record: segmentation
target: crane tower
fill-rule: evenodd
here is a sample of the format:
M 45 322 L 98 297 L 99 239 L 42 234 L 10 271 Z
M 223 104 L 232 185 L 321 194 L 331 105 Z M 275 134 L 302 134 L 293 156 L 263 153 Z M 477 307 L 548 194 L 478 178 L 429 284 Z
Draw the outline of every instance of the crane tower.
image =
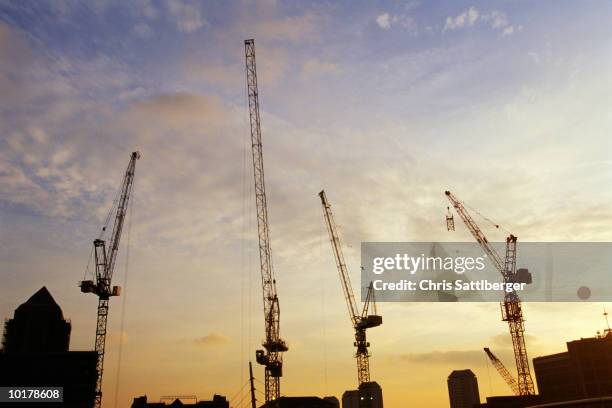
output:
M 327 199 L 325 192 L 323 190 L 318 194 L 321 200 L 325 221 L 329 235 L 342 287 L 349 312 L 349 315 L 355 331 L 355 339 L 354 346 L 357 348 L 355 356 L 357 360 L 358 383 L 360 387 L 361 385 L 370 382 L 369 358 L 370 356 L 368 349 L 370 345 L 366 338 L 366 329 L 382 325 L 382 317 L 377 314 L 373 287 L 370 283 L 362 312 L 359 312 L 351 284 L 348 269 L 343 254 L 338 233 L 330 205 Z M 370 399 L 365 395 L 363 406 L 369 405 Z M 369 314 L 371 305 L 373 314 Z
M 121 295 L 119 286 L 110 286 L 113 274 L 124 222 L 133 185 L 136 161 L 140 158 L 140 152 L 133 152 L 123 179 L 116 211 L 113 227 L 108 246 L 104 240 L 99 238 L 94 241 L 95 275 L 93 280 L 82 280 L 79 285 L 82 293 L 92 293 L 98 296 L 98 302 L 95 347 L 97 354 L 97 378 L 94 407 L 101 408 L 102 392 L 102 383 L 107 323 L 110 297 Z M 103 231 L 107 230 L 105 225 Z
M 521 270 L 517 274 L 516 263 L 517 237 L 511 234 L 506 239 L 506 252 L 504 260 L 491 245 L 482 231 L 478 226 L 465 207 L 450 191 L 445 191 L 446 196 L 464 222 L 470 232 L 484 251 L 494 266 L 501 274 L 505 283 L 511 283 L 518 282 L 531 283 L 531 276 L 527 270 Z M 520 298 L 514 289 L 512 292 L 505 292 L 504 299 L 501 303 L 502 320 L 508 322 L 512 340 L 517 371 L 519 395 L 535 395 L 535 390 L 530 370 L 529 361 L 525 344 L 524 331 L 524 320 Z
M 282 377 L 282 353 L 288 350 L 286 343 L 280 338 L 280 311 L 272 260 L 264 175 L 263 157 L 261 133 L 254 39 L 247 39 L 245 43 L 246 71 L 253 164 L 258 231 L 260 266 L 262 280 L 265 327 L 265 339 L 262 345 L 265 349 L 256 351 L 256 362 L 265 366 L 265 396 L 266 402 L 274 400 L 280 397 L 280 377 Z

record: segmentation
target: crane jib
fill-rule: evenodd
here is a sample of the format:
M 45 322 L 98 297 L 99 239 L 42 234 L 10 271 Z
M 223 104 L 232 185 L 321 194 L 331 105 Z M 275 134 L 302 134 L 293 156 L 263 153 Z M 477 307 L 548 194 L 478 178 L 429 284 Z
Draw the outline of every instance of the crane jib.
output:
M 256 361 L 265 366 L 265 396 L 266 402 L 274 400 L 280 397 L 280 378 L 282 374 L 282 352 L 289 350 L 286 344 L 280 337 L 280 310 L 272 264 L 264 172 L 258 95 L 254 39 L 245 40 L 245 53 L 250 127 L 257 216 L 259 249 L 264 311 L 264 317 L 266 338 L 263 344 L 265 350 L 256 350 Z
M 512 340 L 517 371 L 517 386 L 519 395 L 535 395 L 535 389 L 531 375 L 528 356 L 525 343 L 524 328 L 524 319 L 520 299 L 515 291 L 505 295 L 504 301 L 500 305 L 502 316 L 502 320 L 508 323 Z M 506 283 L 517 279 L 516 272 L 516 247 L 517 237 L 511 234 L 506 238 L 506 252 L 503 262 L 500 256 L 493 248 L 482 231 L 464 206 L 449 190 L 444 193 L 464 222 L 470 232 L 481 247 L 489 256 L 490 260 L 501 274 Z M 496 229 L 500 226 L 495 224 Z
M 131 154 L 129 163 L 123 179 L 120 191 L 120 195 L 108 249 L 104 240 L 100 239 L 94 240 L 95 269 L 95 282 L 87 279 L 79 283 L 82 293 L 94 293 L 99 299 L 97 313 L 95 348 L 97 355 L 97 361 L 96 365 L 97 377 L 94 404 L 94 408 L 100 408 L 102 399 L 102 385 L 105 349 L 109 303 L 110 297 L 120 296 L 120 287 L 111 285 L 117 255 L 124 222 L 133 186 L 136 160 L 140 159 L 140 153 L 136 151 Z

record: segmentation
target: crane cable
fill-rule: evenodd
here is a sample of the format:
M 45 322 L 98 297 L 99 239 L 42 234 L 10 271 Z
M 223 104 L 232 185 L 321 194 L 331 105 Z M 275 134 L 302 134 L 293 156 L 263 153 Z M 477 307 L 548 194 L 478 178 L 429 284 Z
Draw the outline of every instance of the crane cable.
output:
M 247 381 L 243 383 L 242 387 L 231 397 L 227 400 L 235 406 L 239 404 L 232 402 L 234 401 L 242 394 L 245 389 L 245 388 L 249 383 L 248 379 Z M 244 397 L 239 400 L 241 401 L 245 398 Z
M 511 232 L 484 215 L 480 212 L 466 203 L 458 200 L 463 206 L 467 208 L 472 212 L 478 215 L 479 216 L 484 220 L 488 222 L 492 225 L 497 229 L 500 229 L 509 235 Z
M 245 360 L 245 349 L 247 353 L 251 346 L 252 334 L 251 336 L 252 313 L 252 260 L 251 241 L 246 238 L 251 237 L 252 225 L 252 219 L 248 210 L 253 187 L 249 180 L 251 176 L 249 162 L 250 139 L 250 126 L 248 122 L 249 113 L 248 100 L 248 91 L 243 100 L 243 110 L 242 121 L 243 133 L 242 176 L 242 221 L 240 243 L 241 241 L 241 294 L 240 311 L 241 315 L 240 324 L 241 338 L 240 342 L 241 346 L 240 355 L 240 381 L 244 382 L 244 371 L 241 366 Z M 248 90 L 246 79 L 245 80 L 245 90 Z M 246 339 L 245 336 L 245 323 L 246 325 Z M 245 312 L 247 315 L 245 319 Z
M 326 394 L 328 391 L 328 366 L 327 343 L 327 310 L 326 293 L 325 289 L 327 286 L 328 281 L 327 277 L 328 275 L 323 268 L 320 269 L 324 272 L 321 286 L 322 306 L 322 322 L 321 326 L 323 341 L 323 369 L 324 389 Z M 327 240 L 325 228 L 322 223 L 320 223 L 319 242 L 319 259 L 322 259 L 323 248 L 323 241 Z
M 111 205 L 102 225 L 102 228 L 99 235 L 98 234 L 98 239 L 102 239 L 110 222 L 112 215 L 115 211 L 118 204 L 119 199 L 121 190 L 121 185 L 116 191 Z M 95 272 L 90 272 L 91 260 L 92 262 L 94 252 L 94 248 L 92 247 L 89 255 L 88 260 L 83 277 L 83 280 L 86 280 L 88 274 L 96 279 Z
M 119 199 L 121 194 L 122 186 L 118 186 L 120 187 L 116 190 L 115 196 L 112 203 L 108 213 L 107 213 L 102 229 L 98 238 L 98 239 L 102 239 L 104 235 L 112 217 L 112 215 L 115 211 L 116 207 L 117 209 Z
M 131 196 L 127 233 L 125 271 L 123 283 L 123 291 L 122 304 L 120 316 L 119 343 L 118 349 L 117 366 L 115 388 L 115 399 L 114 404 L 115 408 L 119 407 L 118 405 L 121 369 L 123 353 L 123 336 L 126 310 L 127 292 L 127 286 L 129 270 L 130 246 L 134 202 L 135 202 L 134 186 L 135 180 L 132 181 Z

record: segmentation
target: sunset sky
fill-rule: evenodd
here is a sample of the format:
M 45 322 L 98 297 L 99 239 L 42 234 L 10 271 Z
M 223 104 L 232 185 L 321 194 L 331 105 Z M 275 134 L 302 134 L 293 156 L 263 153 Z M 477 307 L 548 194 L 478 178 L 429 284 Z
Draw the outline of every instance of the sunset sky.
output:
M 281 331 L 289 346 L 281 388 L 284 395 L 340 395 L 357 384 L 352 332 L 317 194 L 324 187 L 334 210 L 355 288 L 359 287 L 359 250 L 361 241 L 472 241 L 458 217 L 455 233 L 445 231 L 446 188 L 526 241 L 612 241 L 611 97 L 612 93 L 612 10 L 609 1 L 492 2 L 488 1 L 407 2 L 155 1 L 14 1 L 0 0 L 0 318 L 11 318 L 14 309 L 45 284 L 72 323 L 71 349 L 93 349 L 97 298 L 79 292 L 91 250 L 133 150 L 143 153 L 136 167 L 133 214 L 125 228 L 113 283 L 124 286 L 124 296 L 112 299 L 104 380 L 104 405 L 127 408 L 133 397 L 194 394 L 203 400 L 222 393 L 237 407 L 248 375 L 247 364 L 264 335 L 244 65 L 244 38 L 256 39 L 264 155 L 272 245 L 281 309 Z M 453 369 L 471 368 L 478 377 L 482 397 L 510 393 L 482 350 L 487 345 L 515 372 L 507 325 L 500 321 L 499 304 L 380 303 L 384 324 L 370 331 L 372 378 L 383 386 L 385 407 L 448 407 L 446 378 Z M 565 350 L 565 341 L 588 337 L 604 327 L 602 303 L 532 303 L 525 306 L 529 358 Z M 490 240 L 503 240 L 503 232 L 486 227 Z M 118 350 L 122 340 L 122 366 L 118 374 Z M 257 379 L 263 380 L 263 367 L 255 366 Z M 129 232 L 129 269 L 125 266 Z

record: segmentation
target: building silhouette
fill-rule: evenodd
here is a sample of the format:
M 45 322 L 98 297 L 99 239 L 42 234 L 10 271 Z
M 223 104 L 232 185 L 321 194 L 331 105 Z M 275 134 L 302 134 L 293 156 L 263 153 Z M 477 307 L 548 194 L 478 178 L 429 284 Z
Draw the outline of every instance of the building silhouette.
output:
M 450 405 L 451 408 L 472 408 L 476 405 L 480 404 L 480 399 L 477 379 L 474 373 L 468 369 L 463 370 L 456 370 L 452 371 L 447 380 Z
M 359 408 L 365 405 L 361 402 L 368 398 L 370 402 L 367 406 L 371 408 L 383 408 L 383 398 L 381 386 L 376 382 L 367 382 L 361 384 L 358 390 L 349 390 L 344 392 L 342 398 L 342 408 Z
M 70 339 L 71 323 L 63 318 L 63 313 L 47 289 L 43 287 L 15 310 L 13 319 L 7 320 L 5 324 L 4 337 L 2 342 L 3 350 L 8 353 L 31 352 L 64 352 L 68 351 Z
M 536 379 L 542 402 L 551 402 L 600 397 L 612 396 L 612 332 L 607 331 L 605 335 L 567 342 L 567 351 L 555 354 L 534 358 L 533 362 Z
M 283 396 L 275 400 L 267 402 L 260 407 L 263 408 L 338 408 L 337 401 L 312 396 L 292 397 L 287 397 Z
M 359 394 L 359 390 L 348 390 L 343 393 L 342 398 L 342 408 L 359 408 L 359 400 L 360 402 Z
M 327 396 L 322 398 L 324 399 L 324 400 L 329 402 L 336 408 L 340 408 L 340 403 L 338 399 L 334 396 Z
M 486 403 L 478 405 L 481 407 L 484 408 L 524 408 L 539 407 L 540 399 L 538 395 L 525 395 L 521 396 L 511 395 L 506 396 L 492 396 L 486 398 Z M 592 408 L 589 406 L 574 406 L 574 408 Z
M 212 401 L 198 401 L 195 396 L 183 397 L 164 397 L 158 402 L 148 402 L 146 395 L 144 396 L 134 398 L 131 408 L 169 408 L 184 407 L 207 408 L 229 408 L 229 403 L 226 398 L 226 397 L 214 394 Z M 183 402 L 183 400 L 193 400 L 189 403 Z M 168 403 L 162 401 L 168 399 Z
M 63 387 L 63 404 L 44 403 L 46 407 L 84 408 L 93 406 L 97 374 L 96 368 L 97 356 L 96 351 L 69 351 L 71 323 L 63 317 L 62 310 L 44 286 L 15 310 L 13 318 L 6 321 L 0 354 L 0 386 L 52 386 Z M 24 408 L 31 406 L 40 407 L 40 403 L 19 402 L 19 407 Z

